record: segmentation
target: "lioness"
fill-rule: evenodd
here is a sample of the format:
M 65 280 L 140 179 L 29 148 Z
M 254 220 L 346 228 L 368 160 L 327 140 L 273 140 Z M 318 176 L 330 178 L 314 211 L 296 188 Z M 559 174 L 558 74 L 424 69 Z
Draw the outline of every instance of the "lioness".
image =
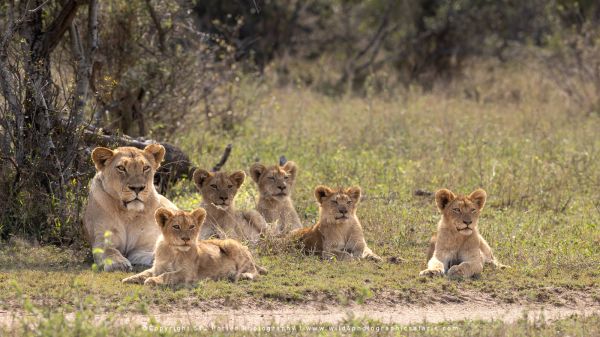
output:
M 297 173 L 297 167 L 294 162 L 288 161 L 283 166 L 277 165 L 266 167 L 265 165 L 258 163 L 253 164 L 250 169 L 251 178 L 256 182 L 259 190 L 259 199 L 257 207 L 257 211 L 263 216 L 267 223 L 276 224 L 276 226 L 273 230 L 273 234 L 288 234 L 292 229 L 297 229 L 302 227 L 300 219 L 295 209 L 291 198 L 291 194 Z
M 233 240 L 197 240 L 207 214 L 202 207 L 191 212 L 179 211 L 173 211 L 166 208 L 160 208 L 155 212 L 156 222 L 162 233 L 157 242 L 155 252 L 155 259 L 152 268 L 122 280 L 125 283 L 142 283 L 148 285 L 174 285 L 184 283 L 188 284 L 203 279 L 220 279 L 227 278 L 235 282 L 240 278 L 253 280 L 259 273 L 266 273 L 265 269 L 256 265 L 248 248 Z
M 176 209 L 176 206 L 156 192 L 153 182 L 154 175 L 165 155 L 164 146 L 157 144 L 150 144 L 143 150 L 131 147 L 120 147 L 114 150 L 102 147 L 93 149 L 92 156 L 97 172 L 91 183 L 87 204 L 83 220 L 84 228 L 89 242 L 93 249 L 95 263 L 106 271 L 129 270 L 133 264 L 152 266 L 154 245 L 160 232 L 155 223 L 154 216 L 155 210 L 162 206 Z M 107 231 L 113 235 L 106 236 Z
M 462 277 L 469 277 L 481 273 L 484 263 L 488 263 L 500 268 L 506 267 L 498 262 L 493 255 L 490 247 L 486 241 L 479 233 L 477 228 L 479 215 L 485 204 L 487 196 L 483 189 L 478 189 L 467 196 L 457 195 L 446 189 L 441 189 L 435 193 L 436 204 L 442 215 L 437 232 L 431 239 L 428 255 L 428 268 L 420 272 L 420 276 L 428 276 L 441 275 L 445 273 L 449 276 Z
M 263 217 L 256 210 L 246 210 L 248 211 L 237 210 L 234 205 L 234 199 L 237 192 L 245 180 L 245 174 L 242 170 L 231 173 L 221 172 L 211 172 L 201 169 L 196 169 L 193 175 L 194 182 L 203 199 L 201 206 L 207 210 L 207 219 L 200 235 L 201 239 L 207 239 L 214 236 L 221 239 L 228 238 L 234 238 L 251 242 L 255 242 L 259 239 L 260 235 L 268 230 L 267 225 Z
M 349 259 L 367 258 L 376 261 L 382 260 L 368 248 L 363 235 L 362 227 L 356 215 L 357 206 L 360 200 L 361 192 L 360 187 L 353 187 L 335 190 L 325 186 L 318 186 L 315 190 L 315 197 L 320 206 L 320 219 L 314 226 L 291 231 L 291 238 L 297 241 L 302 249 L 306 252 L 320 253 L 323 258 L 330 258 L 335 257 L 342 260 Z

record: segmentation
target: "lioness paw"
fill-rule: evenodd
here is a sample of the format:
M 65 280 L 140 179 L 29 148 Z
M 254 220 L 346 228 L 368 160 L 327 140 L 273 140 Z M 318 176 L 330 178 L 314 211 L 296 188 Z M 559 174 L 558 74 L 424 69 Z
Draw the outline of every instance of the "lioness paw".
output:
M 130 262 L 130 261 L 123 257 L 119 257 L 112 260 L 106 259 L 104 263 L 104 272 L 123 271 L 130 271 L 132 270 L 132 266 Z
M 448 277 L 453 277 L 460 278 L 466 275 L 463 269 L 457 265 L 455 265 L 450 268 L 447 273 Z
M 156 277 L 149 277 L 151 278 L 147 278 L 144 282 L 144 285 L 153 286 L 159 285 L 160 283 L 159 279 Z
M 419 276 L 428 277 L 441 276 L 443 273 L 443 271 L 438 269 L 428 269 L 421 271 L 419 274 Z
M 379 256 L 375 254 L 370 254 L 365 257 L 365 258 L 376 262 L 381 262 L 382 260 L 383 259 Z

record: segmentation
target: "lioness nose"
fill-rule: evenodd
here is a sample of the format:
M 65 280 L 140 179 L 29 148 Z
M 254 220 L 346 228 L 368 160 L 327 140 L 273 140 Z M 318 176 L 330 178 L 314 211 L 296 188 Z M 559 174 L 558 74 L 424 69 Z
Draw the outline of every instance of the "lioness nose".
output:
M 463 220 L 463 222 L 467 225 L 469 225 L 473 222 L 470 220 Z
M 220 196 L 220 199 L 224 201 L 228 199 L 228 196 Z
M 128 186 L 130 190 L 134 191 L 137 194 L 144 190 L 145 188 L 145 186 Z
M 285 185 L 282 185 L 278 186 L 279 189 L 283 191 L 284 189 L 285 191 L 286 187 Z

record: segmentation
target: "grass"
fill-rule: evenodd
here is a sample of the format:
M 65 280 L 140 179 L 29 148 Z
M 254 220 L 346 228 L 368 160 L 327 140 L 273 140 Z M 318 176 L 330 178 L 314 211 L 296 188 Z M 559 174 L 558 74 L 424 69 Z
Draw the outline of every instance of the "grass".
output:
M 125 273 L 98 273 L 91 270 L 89 253 L 53 247 L 34 247 L 18 242 L 0 248 L 0 308 L 7 310 L 25 310 L 25 299 L 45 308 L 77 308 L 78 304 L 91 302 L 99 311 L 139 311 L 199 306 L 208 301 L 220 301 L 226 305 L 318 301 L 333 303 L 393 301 L 407 303 L 437 302 L 442 291 L 458 302 L 482 296 L 501 303 L 538 303 L 563 305 L 582 300 L 600 304 L 600 116 L 573 112 L 568 102 L 540 73 L 516 64 L 493 71 L 472 70 L 464 81 L 426 94 L 414 89 L 371 97 L 325 97 L 305 88 L 274 89 L 268 84 L 255 85 L 246 93 L 255 113 L 232 133 L 224 134 L 191 129 L 171 140 L 185 148 L 199 167 L 210 167 L 218 160 L 225 145 L 232 142 L 234 150 L 224 170 L 247 169 L 256 159 L 273 164 L 281 154 L 298 163 L 301 169 L 293 197 L 298 211 L 306 226 L 315 222 L 318 210 L 312 191 L 320 183 L 334 186 L 361 185 L 365 197 L 358 211 L 370 247 L 385 258 L 398 258 L 399 263 L 327 262 L 266 246 L 259 248 L 260 262 L 271 271 L 257 282 L 232 283 L 204 281 L 193 287 L 152 289 L 119 283 Z M 480 232 L 489 242 L 499 260 L 513 268 L 501 271 L 486 269 L 478 280 L 418 279 L 418 272 L 425 267 L 426 244 L 440 217 L 431 198 L 413 195 L 415 189 L 434 191 L 442 186 L 463 194 L 482 186 L 490 197 L 480 220 Z M 563 327 L 577 336 L 597 325 L 598 317 L 587 319 L 572 318 L 546 326 L 492 323 L 459 323 L 467 329 L 484 329 L 482 334 L 513 335 L 516 329 L 532 329 L 531 335 L 542 335 Z M 192 209 L 201 201 L 189 180 L 179 184 L 170 196 L 181 208 Z M 237 198 L 238 208 L 253 208 L 258 191 L 248 178 Z M 474 88 L 481 94 L 479 102 L 466 98 L 463 93 Z

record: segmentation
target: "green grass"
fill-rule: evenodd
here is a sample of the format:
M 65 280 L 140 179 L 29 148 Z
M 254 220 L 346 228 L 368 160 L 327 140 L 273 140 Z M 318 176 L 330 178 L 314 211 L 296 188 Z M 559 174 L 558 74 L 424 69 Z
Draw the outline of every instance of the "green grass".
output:
M 400 263 L 328 262 L 267 246 L 259 247 L 260 262 L 271 271 L 257 282 L 232 283 L 204 281 L 193 287 L 151 289 L 119 283 L 125 273 L 99 273 L 91 271 L 89 253 L 53 247 L 32 247 L 19 243 L 6 245 L 0 249 L 0 308 L 9 310 L 24 309 L 24 298 L 46 308 L 76 308 L 78 303 L 91 302 L 102 311 L 123 310 L 144 312 L 149 307 L 160 308 L 198 306 L 207 301 L 222 300 L 231 307 L 244 303 L 321 301 L 335 303 L 395 300 L 407 303 L 438 302 L 440 291 L 460 302 L 482 295 L 499 303 L 538 303 L 564 305 L 580 300 L 600 304 L 600 116 L 578 114 L 540 74 L 513 65 L 499 73 L 471 72 L 463 82 L 428 94 L 412 90 L 385 97 L 325 97 L 303 88 L 275 89 L 257 86 L 246 92 L 254 114 L 233 133 L 221 134 L 193 128 L 171 140 L 183 146 L 199 167 L 210 167 L 218 160 L 225 145 L 233 142 L 234 150 L 224 170 L 247 169 L 256 159 L 273 164 L 282 153 L 301 166 L 294 197 L 297 209 L 306 226 L 314 223 L 318 210 L 312 191 L 318 183 L 336 186 L 361 185 L 365 197 L 358 211 L 369 246 L 383 258 L 400 257 Z M 412 195 L 415 189 L 434 191 L 442 186 L 463 194 L 482 186 L 490 197 L 480 220 L 480 232 L 489 242 L 500 261 L 513 267 L 502 271 L 487 269 L 475 280 L 419 279 L 418 272 L 425 267 L 426 244 L 440 217 L 431 198 Z M 200 199 L 191 182 L 181 182 L 170 196 L 178 206 L 188 209 L 198 206 Z M 567 326 L 575 335 L 598 322 L 597 316 L 588 320 L 568 319 L 547 327 L 532 326 L 532 336 L 555 330 L 558 324 Z M 238 208 L 253 208 L 258 191 L 248 178 L 237 197 Z M 490 329 L 509 336 L 524 326 L 495 323 L 465 323 L 464 327 Z M 464 87 L 476 87 L 483 97 L 480 103 L 462 97 Z M 521 92 L 519 101 L 504 98 L 514 90 Z M 492 81 L 500 75 L 504 81 Z

